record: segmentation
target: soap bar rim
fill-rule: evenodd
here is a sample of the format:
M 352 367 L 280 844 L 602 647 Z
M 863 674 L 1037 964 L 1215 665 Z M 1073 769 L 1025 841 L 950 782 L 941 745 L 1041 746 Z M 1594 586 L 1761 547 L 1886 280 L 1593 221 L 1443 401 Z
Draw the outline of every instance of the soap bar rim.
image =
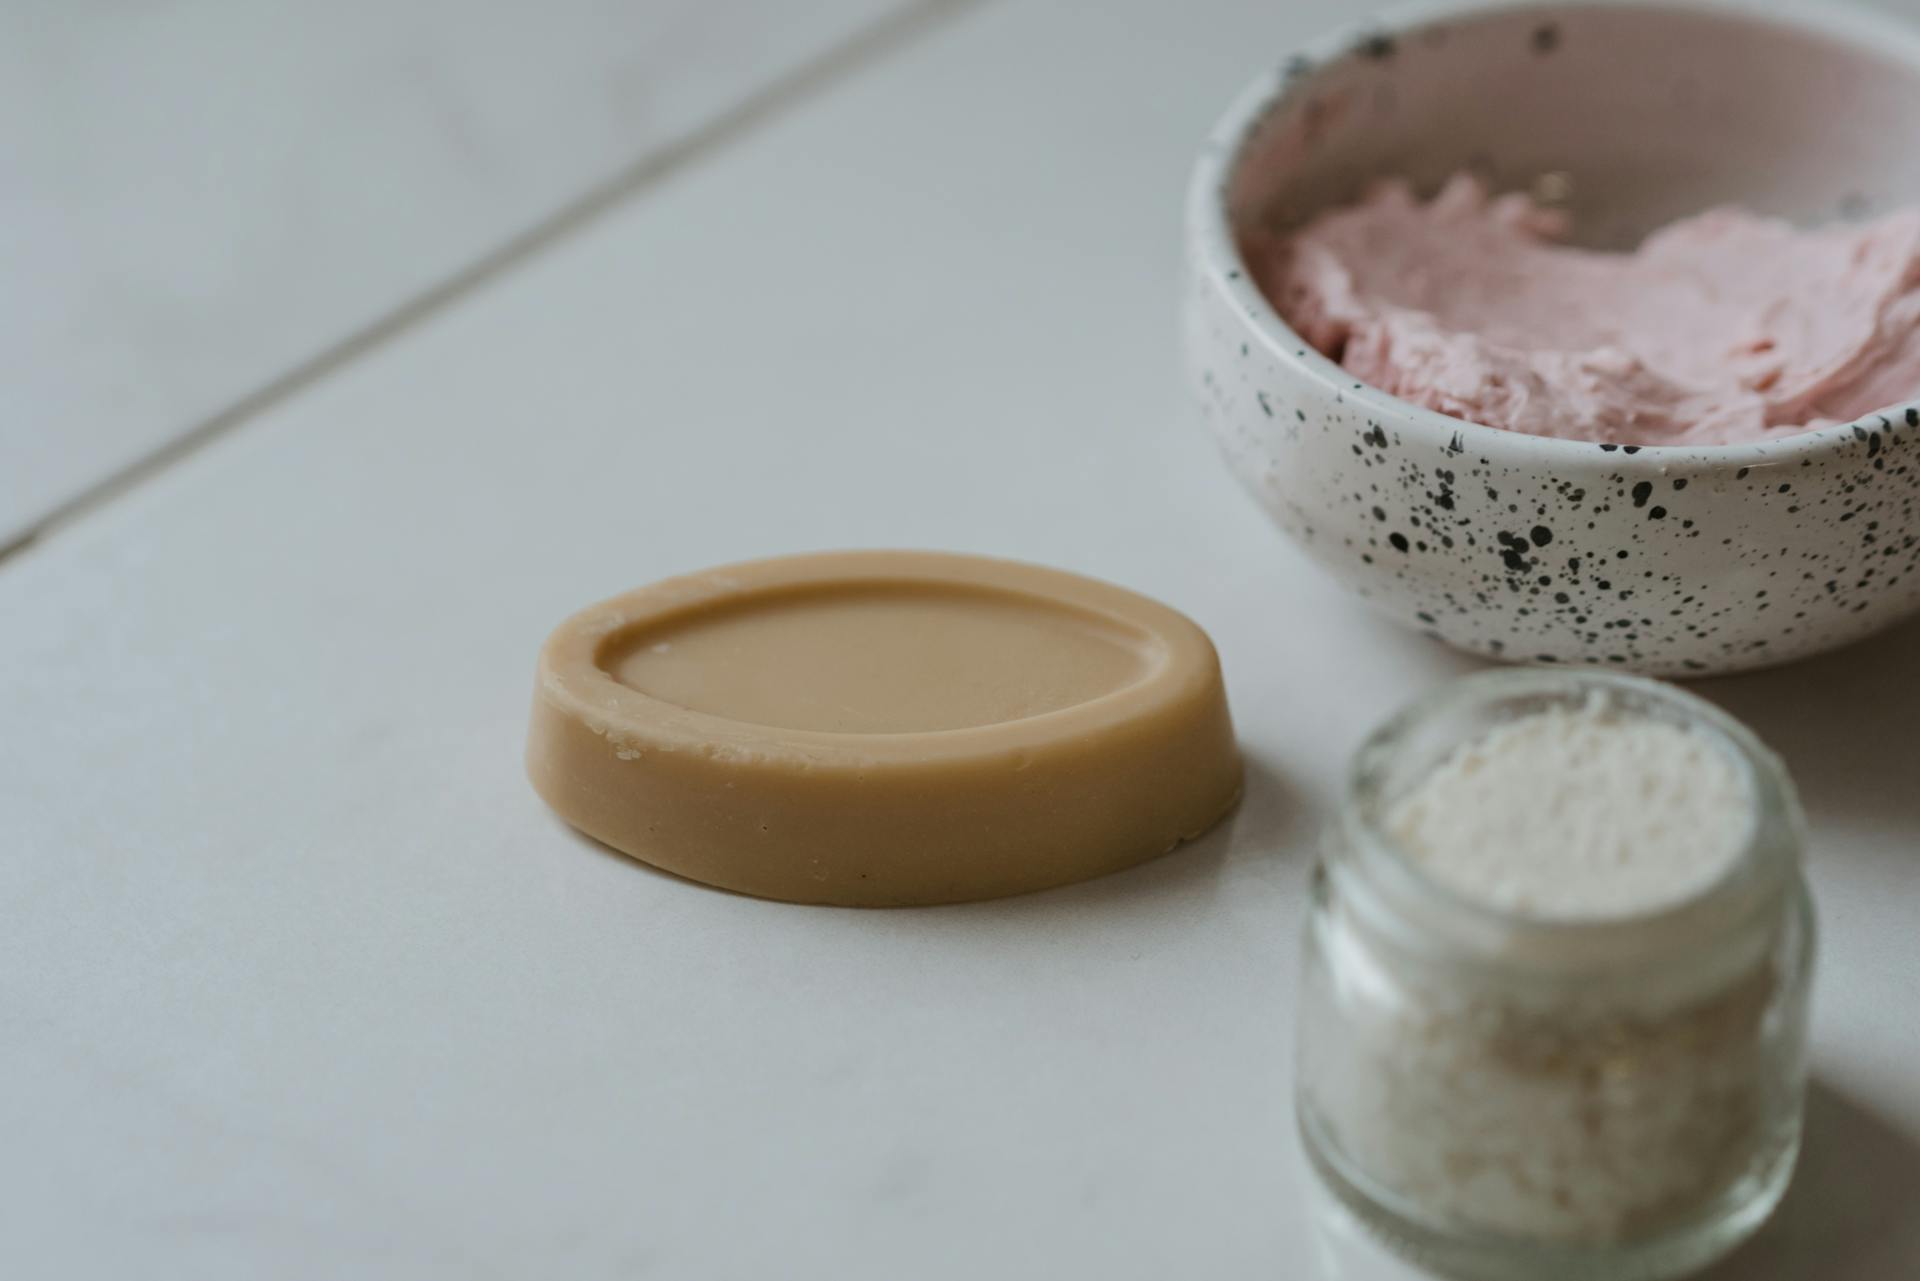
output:
M 542 651 L 524 760 L 535 791 L 570 827 L 644 864 L 707 886 L 778 901 L 871 909 L 964 902 L 1030 892 L 1109 874 L 1161 855 L 1219 824 L 1243 794 L 1244 774 L 1217 654 L 1205 632 L 1175 609 L 1100 580 L 1020 562 L 943 552 L 875 551 L 813 554 L 725 566 L 628 592 L 563 621 Z M 791 578 L 833 583 L 895 581 L 921 588 L 941 581 L 1037 595 L 1078 612 L 1089 606 L 1160 644 L 1162 667 L 1118 690 L 1049 712 L 977 726 L 903 733 L 814 731 L 758 725 L 695 712 L 624 685 L 600 661 L 601 643 L 633 619 L 706 601 L 735 599 Z M 620 708 L 651 708 L 645 721 L 628 720 Z M 555 651 L 570 653 L 573 667 L 550 667 Z
M 804 762 L 814 768 L 849 765 L 864 769 L 905 769 L 1006 752 L 1111 729 L 1185 697 L 1186 682 L 1218 671 L 1218 658 L 1207 635 L 1185 615 L 1155 600 L 1102 580 L 1017 560 L 941 551 L 859 549 L 791 554 L 738 562 L 657 581 L 580 609 L 554 629 L 539 653 L 543 698 L 589 723 L 633 740 L 638 750 L 736 751 L 739 767 Z M 1069 606 L 1153 645 L 1140 678 L 1091 699 L 1018 719 L 955 728 L 880 732 L 816 730 L 740 720 L 674 703 L 619 681 L 602 663 L 604 648 L 623 633 L 723 604 L 746 603 L 757 595 L 838 585 L 909 587 L 930 584 L 1015 597 L 1053 608 Z M 1202 661 L 1182 662 L 1187 651 Z

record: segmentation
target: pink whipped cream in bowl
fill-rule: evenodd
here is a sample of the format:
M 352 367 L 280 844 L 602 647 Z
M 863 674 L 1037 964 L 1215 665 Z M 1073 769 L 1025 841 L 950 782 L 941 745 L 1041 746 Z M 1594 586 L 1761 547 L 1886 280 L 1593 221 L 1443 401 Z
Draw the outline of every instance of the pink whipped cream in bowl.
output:
M 1510 661 L 1605 665 L 1672 677 L 1723 673 L 1784 662 L 1855 641 L 1920 609 L 1920 165 L 1920 33 L 1888 19 L 1827 4 L 1796 8 L 1695 3 L 1453 4 L 1337 33 L 1293 56 L 1241 96 L 1206 144 L 1189 195 L 1188 362 L 1201 413 L 1241 482 L 1305 552 L 1388 616 L 1468 651 Z

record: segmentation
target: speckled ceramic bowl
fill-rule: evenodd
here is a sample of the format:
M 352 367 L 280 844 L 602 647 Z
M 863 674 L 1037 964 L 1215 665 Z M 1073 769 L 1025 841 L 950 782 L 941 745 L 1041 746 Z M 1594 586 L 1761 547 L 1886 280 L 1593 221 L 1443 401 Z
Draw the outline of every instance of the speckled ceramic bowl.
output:
M 1809 223 L 1864 215 L 1920 200 L 1920 36 L 1892 21 L 1828 5 L 1792 11 L 1697 3 L 1451 5 L 1333 36 L 1290 59 L 1242 95 L 1210 139 L 1191 186 L 1186 344 L 1199 406 L 1234 470 L 1276 521 L 1316 560 L 1390 616 L 1468 651 L 1514 661 L 1608 664 L 1666 676 L 1727 672 L 1786 661 L 1853 641 L 1916 611 L 1920 596 L 1920 405 L 1896 405 L 1856 423 L 1751 445 L 1635 448 L 1536 438 L 1468 424 L 1366 387 L 1306 346 L 1250 282 L 1237 237 L 1255 224 L 1287 225 L 1354 198 L 1369 177 L 1402 173 L 1428 186 L 1467 166 L 1509 189 L 1564 173 L 1582 242 L 1626 246 L 1660 223 L 1729 200 Z

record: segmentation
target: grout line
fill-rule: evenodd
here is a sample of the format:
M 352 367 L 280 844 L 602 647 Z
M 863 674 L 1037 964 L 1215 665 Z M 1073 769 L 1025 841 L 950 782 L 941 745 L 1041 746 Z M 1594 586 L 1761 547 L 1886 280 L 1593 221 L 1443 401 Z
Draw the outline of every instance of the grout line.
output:
M 825 91 L 869 64 L 902 48 L 984 0 L 921 0 L 881 17 L 832 48 L 773 81 L 685 135 L 640 158 L 445 279 L 307 359 L 252 392 L 54 507 L 10 541 L 0 543 L 0 567 L 60 528 L 86 516 L 268 410 L 419 325 L 567 237 L 586 228 L 612 209 L 784 112 Z

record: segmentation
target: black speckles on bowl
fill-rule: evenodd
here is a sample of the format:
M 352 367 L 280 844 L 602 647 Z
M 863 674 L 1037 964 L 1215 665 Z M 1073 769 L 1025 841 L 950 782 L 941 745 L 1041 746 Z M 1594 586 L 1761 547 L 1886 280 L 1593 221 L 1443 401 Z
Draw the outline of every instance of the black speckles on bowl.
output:
M 1841 23 L 1810 7 L 1788 21 L 1696 6 L 1460 5 L 1428 26 L 1369 26 L 1321 41 L 1248 92 L 1220 124 L 1190 186 L 1186 349 L 1202 414 L 1240 481 L 1312 558 L 1391 618 L 1466 650 L 1509 661 L 1599 665 L 1678 677 L 1766 666 L 1843 645 L 1920 610 L 1920 403 L 1893 406 L 1860 422 L 1743 446 L 1688 449 L 1546 440 L 1465 424 L 1378 393 L 1305 346 L 1259 294 L 1239 244 L 1349 198 L 1370 174 L 1400 171 L 1429 186 L 1465 166 L 1504 186 L 1524 186 L 1548 172 L 1568 179 L 1576 222 L 1598 243 L 1626 243 L 1667 220 L 1730 199 L 1811 222 L 1834 217 L 1844 196 L 1869 212 L 1920 201 L 1920 171 L 1906 161 L 1920 148 L 1920 40 L 1857 15 Z M 1853 116 L 1817 110 L 1839 82 L 1872 99 L 1884 131 L 1864 139 Z M 1664 160 L 1641 173 L 1620 154 L 1619 138 L 1659 136 Z M 1675 113 L 1672 93 L 1712 91 L 1717 110 Z
M 1240 357 L 1234 316 L 1206 290 L 1193 298 L 1194 357 L 1203 363 L 1201 408 L 1235 472 L 1278 523 L 1312 556 L 1367 600 L 1408 625 L 1461 648 L 1495 658 L 1604 665 L 1674 677 L 1726 672 L 1781 662 L 1851 641 L 1920 608 L 1920 425 L 1908 426 L 1904 407 L 1871 418 L 1860 435 L 1841 428 L 1739 448 L 1612 450 L 1470 427 L 1459 450 L 1460 431 L 1376 393 L 1334 395 L 1296 377 L 1270 348 Z M 1285 411 L 1268 416 L 1262 398 Z

